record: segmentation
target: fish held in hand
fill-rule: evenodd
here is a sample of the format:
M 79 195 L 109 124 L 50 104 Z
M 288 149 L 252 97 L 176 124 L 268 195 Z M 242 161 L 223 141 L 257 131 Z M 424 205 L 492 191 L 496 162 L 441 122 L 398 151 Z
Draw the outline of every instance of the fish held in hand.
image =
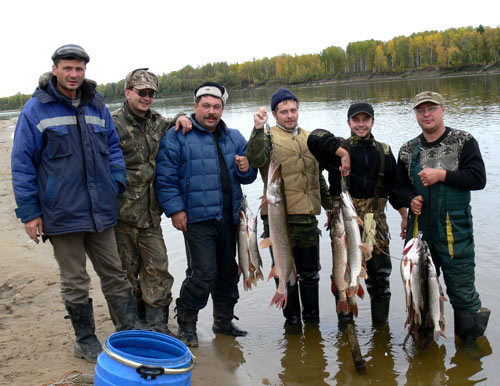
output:
M 268 172 L 266 196 L 266 201 L 268 208 L 269 234 L 269 238 L 264 240 L 260 244 L 261 248 L 272 246 L 272 252 L 274 261 L 274 265 L 269 276 L 268 280 L 272 277 L 277 277 L 279 281 L 277 290 L 270 304 L 280 308 L 286 307 L 287 299 L 287 284 L 295 285 L 296 281 L 296 268 L 294 263 L 292 246 L 287 218 L 286 198 L 284 192 L 281 171 L 281 165 L 276 165 L 275 161 L 271 159 Z

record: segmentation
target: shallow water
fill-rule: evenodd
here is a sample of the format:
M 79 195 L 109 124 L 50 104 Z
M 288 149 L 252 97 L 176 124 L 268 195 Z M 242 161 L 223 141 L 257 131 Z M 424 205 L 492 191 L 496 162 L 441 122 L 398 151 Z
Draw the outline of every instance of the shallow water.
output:
M 223 381 L 235 385 L 321 385 L 344 384 L 368 385 L 377 383 L 387 385 L 449 385 L 496 384 L 500 371 L 497 353 L 500 349 L 500 331 L 495 323 L 500 304 L 496 281 L 500 271 L 497 248 L 499 231 L 495 221 L 499 214 L 500 173 L 498 168 L 500 149 L 500 75 L 485 75 L 422 80 L 405 80 L 358 84 L 292 88 L 301 100 L 299 122 L 305 129 L 325 128 L 340 136 L 350 135 L 346 121 L 346 109 L 354 101 L 364 100 L 372 104 L 376 114 L 373 132 L 377 139 L 390 144 L 396 157 L 401 144 L 420 133 L 411 105 L 411 99 L 416 93 L 430 89 L 440 92 L 446 100 L 445 125 L 470 131 L 478 141 L 486 164 L 488 183 L 485 189 L 472 195 L 476 248 L 476 285 L 484 305 L 492 309 L 487 335 L 473 347 L 467 347 L 455 342 L 453 331 L 453 313 L 450 305 L 445 303 L 445 315 L 448 321 L 447 337 L 421 351 L 411 339 L 404 345 L 405 303 L 398 259 L 404 246 L 399 237 L 399 215 L 392 207 L 387 210 L 388 222 L 393 235 L 390 252 L 394 258 L 391 279 L 392 298 L 389 327 L 377 330 L 371 327 L 369 299 L 359 300 L 359 317 L 355 322 L 362 355 L 366 362 L 366 372 L 362 375 L 355 370 L 346 334 L 338 329 L 333 296 L 330 291 L 331 253 L 329 235 L 324 231 L 321 240 L 320 323 L 318 327 L 306 325 L 299 331 L 286 331 L 281 311 L 267 306 L 275 290 L 273 282 L 260 282 L 254 290 L 245 292 L 240 282 L 240 300 L 234 313 L 240 318 L 238 325 L 250 332 L 247 337 L 237 339 L 224 336 L 215 336 L 211 331 L 211 304 L 201 311 L 198 324 L 200 345 L 194 352 L 200 358 L 205 356 L 224 363 L 233 378 Z M 274 88 L 232 93 L 222 117 L 229 127 L 238 128 L 248 140 L 253 124 L 253 113 L 259 105 L 268 106 Z M 172 227 L 169 219 L 162 222 L 169 255 L 171 272 L 175 278 L 173 293 L 177 296 L 186 268 L 183 235 Z M 180 111 L 192 112 L 192 98 L 185 97 L 157 101 L 154 107 L 167 117 Z M 255 184 L 243 187 L 253 212 L 257 210 L 262 192 L 262 182 L 259 177 Z M 271 260 L 267 250 L 262 250 L 265 276 L 269 273 Z M 320 216 L 320 225 L 326 217 L 323 212 Z

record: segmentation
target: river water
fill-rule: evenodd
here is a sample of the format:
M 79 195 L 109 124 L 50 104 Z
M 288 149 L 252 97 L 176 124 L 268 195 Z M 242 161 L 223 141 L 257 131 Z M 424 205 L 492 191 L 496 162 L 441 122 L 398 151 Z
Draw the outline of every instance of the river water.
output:
M 416 93 L 427 90 L 440 91 L 446 102 L 445 125 L 466 130 L 478 140 L 486 166 L 488 182 L 484 190 L 472 194 L 476 249 L 476 285 L 483 304 L 492 310 L 486 337 L 479 339 L 474 347 L 465 347 L 455 342 L 453 331 L 453 312 L 449 303 L 445 303 L 445 315 L 447 319 L 447 338 L 422 350 L 415 345 L 412 338 L 404 345 L 405 299 L 398 265 L 404 243 L 399 237 L 400 215 L 391 207 L 386 211 L 392 235 L 391 254 L 394 258 L 391 279 L 392 298 L 389 326 L 382 329 L 372 329 L 368 296 L 358 301 L 359 311 L 356 328 L 362 355 L 366 362 L 366 373 L 358 373 L 354 367 L 346 334 L 338 329 L 333 296 L 330 291 L 331 255 L 330 240 L 325 230 L 321 239 L 320 326 L 305 325 L 299 333 L 288 333 L 284 328 L 284 319 L 280 310 L 267 307 L 275 291 L 274 282 L 261 281 L 253 290 L 245 292 L 240 282 L 240 300 L 234 313 L 241 319 L 235 323 L 249 332 L 248 337 L 236 338 L 214 335 L 211 330 L 211 303 L 200 312 L 198 326 L 200 347 L 193 350 L 199 361 L 214 364 L 214 371 L 203 383 L 222 385 L 403 385 L 493 385 L 499 382 L 500 330 L 495 323 L 500 309 L 499 285 L 495 282 L 500 275 L 498 247 L 499 237 L 498 225 L 494 222 L 500 214 L 500 173 L 499 169 L 500 149 L 500 75 L 477 75 L 431 79 L 387 81 L 291 88 L 300 99 L 299 123 L 307 130 L 324 128 L 339 136 L 347 137 L 349 133 L 345 115 L 350 104 L 357 101 L 369 101 L 375 108 L 375 124 L 372 132 L 377 140 L 390 144 L 396 157 L 401 145 L 421 132 L 411 108 L 411 99 Z M 259 105 L 269 106 L 274 88 L 231 93 L 222 118 L 229 127 L 237 128 L 248 140 L 253 126 L 253 114 Z M 173 228 L 169 219 L 164 218 L 162 224 L 169 256 L 170 271 L 175 278 L 173 294 L 176 298 L 187 268 L 182 234 Z M 192 112 L 192 97 L 157 100 L 154 107 L 166 116 L 172 117 L 179 111 Z M 243 187 L 252 211 L 257 212 L 263 187 L 260 175 L 255 183 Z M 264 275 L 269 274 L 271 261 L 268 250 L 261 250 Z M 322 225 L 326 217 L 323 211 L 319 221 Z M 2 114 L 1 119 L 13 116 Z M 259 235 L 263 225 L 259 222 Z
M 453 312 L 449 303 L 444 304 L 447 321 L 447 338 L 422 350 L 415 345 L 411 337 L 405 346 L 405 303 L 399 265 L 403 244 L 399 237 L 399 214 L 390 207 L 387 211 L 389 225 L 392 232 L 391 253 L 394 258 L 391 279 L 392 298 L 389 326 L 384 329 L 372 329 L 368 296 L 359 301 L 359 316 L 355 324 L 362 354 L 366 362 L 366 373 L 355 371 L 346 334 L 338 329 L 333 296 L 330 291 L 331 251 L 328 234 L 324 231 L 321 240 L 320 327 L 305 325 L 300 333 L 291 334 L 284 330 L 284 319 L 280 310 L 267 307 L 276 289 L 273 282 L 260 282 L 254 290 L 245 292 L 240 281 L 240 300 L 234 313 L 241 319 L 235 323 L 250 332 L 246 338 L 234 338 L 214 335 L 211 331 L 211 303 L 200 313 L 198 325 L 200 345 L 194 352 L 201 360 L 209 359 L 223 365 L 225 378 L 217 379 L 217 384 L 238 385 L 367 385 L 371 384 L 396 385 L 441 385 L 496 384 L 500 371 L 499 365 L 500 331 L 496 324 L 500 302 L 496 280 L 500 275 L 497 246 L 499 233 L 494 221 L 500 213 L 499 195 L 500 189 L 499 155 L 500 151 L 500 74 L 417 80 L 405 80 L 292 88 L 300 100 L 299 123 L 307 130 L 324 128 L 339 136 L 349 136 L 345 113 L 351 103 L 362 100 L 373 104 L 375 112 L 374 136 L 379 140 L 390 144 L 396 157 L 402 143 L 421 133 L 410 104 L 415 93 L 427 90 L 440 91 L 446 102 L 445 125 L 466 130 L 478 140 L 486 166 L 488 182 L 485 189 L 472 195 L 476 248 L 476 285 L 484 305 L 492 309 L 487 336 L 480 339 L 475 347 L 456 345 L 453 330 Z M 231 93 L 222 118 L 229 127 L 237 128 L 248 140 L 253 126 L 253 114 L 259 105 L 269 106 L 274 88 Z M 170 269 L 175 278 L 173 293 L 177 296 L 186 268 L 183 235 L 172 227 L 170 220 L 165 219 L 162 224 L 169 254 Z M 192 98 L 184 97 L 156 101 L 155 107 L 165 116 L 174 116 L 178 111 L 192 112 Z M 252 210 L 257 211 L 262 193 L 262 182 L 259 177 L 255 183 L 243 187 Z M 271 260 L 267 250 L 261 250 L 265 276 L 269 273 Z M 320 225 L 326 217 L 324 211 L 320 216 Z

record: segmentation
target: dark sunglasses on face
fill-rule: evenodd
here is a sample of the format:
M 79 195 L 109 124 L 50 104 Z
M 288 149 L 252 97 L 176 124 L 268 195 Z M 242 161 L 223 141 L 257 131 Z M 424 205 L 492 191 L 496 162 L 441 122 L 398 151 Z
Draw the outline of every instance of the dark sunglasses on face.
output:
M 139 95 L 140 97 L 144 97 L 148 96 L 153 99 L 157 97 L 157 92 L 152 90 L 151 91 L 143 90 L 145 89 L 138 90 L 134 88 L 133 87 L 133 91 Z

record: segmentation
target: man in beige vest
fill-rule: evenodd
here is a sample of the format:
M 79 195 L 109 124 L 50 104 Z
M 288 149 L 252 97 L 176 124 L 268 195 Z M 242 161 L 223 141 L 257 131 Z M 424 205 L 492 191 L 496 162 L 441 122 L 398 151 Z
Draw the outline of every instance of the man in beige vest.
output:
M 309 133 L 298 125 L 298 98 L 288 89 L 280 88 L 273 95 L 271 101 L 272 113 L 276 121 L 276 126 L 264 130 L 267 117 L 265 107 L 260 107 L 253 117 L 255 125 L 248 143 L 246 155 L 253 168 L 259 168 L 264 185 L 264 195 L 267 188 L 267 176 L 271 154 L 274 153 L 275 161 L 281 165 L 288 211 L 288 219 L 295 263 L 297 271 L 297 284 L 288 286 L 287 304 L 283 311 L 287 324 L 291 326 L 298 326 L 301 322 L 301 312 L 303 320 L 315 323 L 319 322 L 319 293 L 318 289 L 320 265 L 319 250 L 319 233 L 317 216 L 321 211 L 321 205 L 326 210 L 331 210 L 332 204 L 327 184 L 321 173 L 318 163 L 308 149 L 307 140 Z M 263 206 L 261 213 L 264 224 L 264 237 L 269 237 L 269 228 L 267 214 L 267 208 Z M 340 147 L 338 156 L 343 155 L 343 170 L 348 170 L 348 154 Z

